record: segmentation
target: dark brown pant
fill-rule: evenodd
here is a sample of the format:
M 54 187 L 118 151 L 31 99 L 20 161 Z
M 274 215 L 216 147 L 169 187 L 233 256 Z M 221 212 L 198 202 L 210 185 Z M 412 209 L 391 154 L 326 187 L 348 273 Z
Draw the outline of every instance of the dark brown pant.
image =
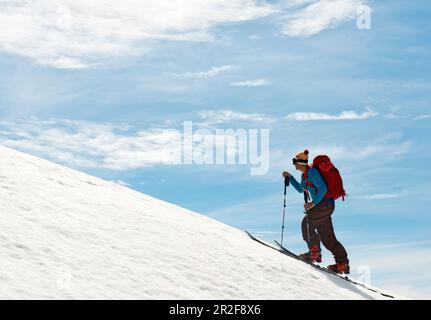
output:
M 346 250 L 340 242 L 336 239 L 331 216 L 335 209 L 333 205 L 325 201 L 322 201 L 316 206 L 309 210 L 302 222 L 302 230 L 303 238 L 307 243 L 310 248 L 315 245 L 320 246 L 320 241 L 333 254 L 336 262 L 339 263 L 347 263 L 349 262 Z M 308 218 L 308 224 L 309 228 L 307 228 L 307 216 Z

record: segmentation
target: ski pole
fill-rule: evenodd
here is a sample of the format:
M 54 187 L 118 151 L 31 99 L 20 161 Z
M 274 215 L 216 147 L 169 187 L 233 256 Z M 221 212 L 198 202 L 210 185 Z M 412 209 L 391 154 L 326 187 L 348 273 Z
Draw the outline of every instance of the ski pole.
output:
M 284 231 L 285 225 L 285 218 L 286 208 L 287 188 L 289 185 L 289 177 L 287 177 L 285 178 L 284 189 L 284 200 L 283 211 L 282 226 L 281 243 L 282 246 L 283 244 Z
M 310 231 L 309 218 L 307 210 L 304 210 L 304 212 L 306 215 L 307 233 L 308 241 L 308 245 L 310 248 Z M 304 187 L 304 199 L 305 203 L 308 203 L 309 197 L 309 195 L 306 189 Z

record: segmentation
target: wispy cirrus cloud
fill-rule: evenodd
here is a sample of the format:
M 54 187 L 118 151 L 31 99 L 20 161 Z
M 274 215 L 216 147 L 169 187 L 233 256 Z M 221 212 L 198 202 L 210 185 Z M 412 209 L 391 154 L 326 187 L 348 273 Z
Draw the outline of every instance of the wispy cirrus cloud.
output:
M 431 114 L 428 114 L 424 115 L 420 115 L 415 117 L 414 120 L 419 121 L 424 120 L 431 119 Z
M 230 86 L 243 87 L 255 87 L 268 86 L 270 83 L 270 81 L 265 79 L 258 79 L 256 80 L 252 80 L 242 81 L 230 83 Z
M 375 194 L 369 195 L 362 197 L 362 198 L 370 200 L 382 200 L 395 199 L 400 197 L 402 195 L 400 194 L 388 193 L 385 193 L 381 194 Z
M 232 122 L 237 122 L 239 121 L 244 122 L 267 123 L 275 121 L 275 120 L 267 115 L 260 113 L 246 113 L 238 112 L 231 110 L 223 109 L 225 110 L 215 110 L 203 111 L 199 112 L 200 118 L 207 124 L 216 124 Z
M 181 73 L 176 73 L 172 74 L 176 77 L 183 78 L 188 78 L 203 79 L 212 78 L 220 75 L 232 69 L 234 67 L 230 65 L 225 65 L 223 66 L 217 67 L 213 67 L 210 69 L 206 71 L 189 72 Z
M 291 3 L 291 6 L 302 6 L 305 4 L 306 6 L 288 15 L 282 29 L 283 34 L 290 37 L 307 37 L 317 34 L 326 29 L 334 27 L 343 22 L 354 19 L 358 17 L 358 9 L 367 2 L 363 0 L 320 0 L 306 1 L 295 1 Z
M 184 145 L 184 127 L 156 128 L 140 129 L 133 125 L 118 123 L 100 123 L 62 119 L 58 120 L 51 120 L 29 119 L 31 120 L 0 121 L 0 144 L 39 156 L 60 163 L 79 168 L 101 168 L 119 171 L 132 170 L 160 166 L 182 165 L 185 154 Z M 194 132 L 191 142 L 193 146 L 193 157 L 211 156 L 205 153 L 209 143 L 222 146 L 227 154 L 242 156 L 247 152 L 234 144 L 225 144 L 226 140 L 233 137 L 228 133 L 215 135 L 210 129 L 204 132 Z M 259 115 L 240 116 L 247 121 L 260 120 Z
M 124 170 L 148 167 L 159 165 L 169 165 L 178 164 L 180 157 L 180 145 L 181 135 L 177 130 L 163 129 L 131 130 L 127 125 L 107 123 L 94 123 L 85 121 L 55 120 L 44 121 L 36 119 L 10 122 L 4 121 L 0 123 L 0 143 L 6 146 L 19 149 L 48 159 L 75 167 L 90 168 L 103 168 L 115 170 Z
M 108 0 L 96 0 L 90 1 L 76 0 L 0 1 L 0 51 L 28 58 L 40 64 L 57 68 L 72 69 L 80 69 L 90 67 L 102 58 L 111 57 L 137 55 L 148 51 L 151 47 L 151 41 L 210 41 L 212 37 L 210 32 L 213 27 L 229 23 L 250 21 L 274 13 L 277 9 L 269 3 L 255 0 L 182 0 L 178 1 L 150 0 L 126 0 L 122 1 Z
M 412 141 L 390 142 L 369 141 L 367 145 L 361 146 L 327 145 L 311 145 L 310 149 L 314 155 L 323 154 L 328 154 L 337 161 L 341 160 L 360 161 L 383 154 L 390 154 L 392 159 L 402 156 L 409 152 L 412 147 Z
M 39 64 L 60 69 L 83 69 L 98 66 L 107 58 L 139 56 L 152 50 L 159 41 L 208 42 L 214 40 L 213 29 L 219 26 L 235 23 L 243 23 L 266 17 L 283 21 L 282 31 L 286 36 L 295 37 L 311 36 L 353 18 L 357 9 L 366 0 L 289 0 L 285 1 L 243 0 L 181 0 L 177 1 L 159 0 L 95 0 L 91 1 L 77 0 L 18 0 L 0 2 L 0 52 L 25 57 Z
M 289 114 L 285 117 L 287 120 L 300 121 L 324 121 L 333 120 L 331 121 L 338 120 L 363 120 L 371 118 L 376 116 L 379 114 L 371 110 L 362 113 L 358 113 L 354 111 L 344 111 L 337 115 L 332 115 L 324 113 L 304 112 L 297 112 Z

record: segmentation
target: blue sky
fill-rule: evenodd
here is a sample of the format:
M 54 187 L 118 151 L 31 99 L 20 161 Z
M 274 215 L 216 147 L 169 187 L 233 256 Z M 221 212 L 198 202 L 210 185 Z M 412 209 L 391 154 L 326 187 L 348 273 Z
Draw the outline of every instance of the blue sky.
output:
M 306 147 L 313 155 L 324 153 L 330 155 L 342 173 L 350 196 L 346 202 L 338 204 L 334 219 L 338 235 L 350 253 L 353 267 L 367 265 L 371 268 L 373 284 L 413 297 L 431 298 L 431 278 L 426 268 L 431 256 L 430 175 L 428 168 L 431 120 L 430 5 L 422 1 L 300 0 L 268 2 L 211 0 L 180 2 L 182 10 L 163 1 L 128 1 L 101 6 L 101 2 L 64 1 L 2 2 L 0 8 L 0 143 L 111 180 L 120 182 L 145 193 L 199 212 L 239 228 L 252 230 L 268 240 L 278 239 L 281 225 L 282 195 L 281 170 L 292 170 L 290 158 Z M 181 129 L 183 121 L 193 121 L 199 128 L 270 129 L 270 170 L 264 176 L 251 176 L 247 165 L 173 165 L 170 157 L 172 132 Z M 301 195 L 288 190 L 287 244 L 294 250 L 304 250 L 299 225 L 302 218 Z M 359 8 L 365 5 L 371 8 L 371 30 L 358 30 L 356 22 Z M 325 262 L 332 262 L 327 252 Z

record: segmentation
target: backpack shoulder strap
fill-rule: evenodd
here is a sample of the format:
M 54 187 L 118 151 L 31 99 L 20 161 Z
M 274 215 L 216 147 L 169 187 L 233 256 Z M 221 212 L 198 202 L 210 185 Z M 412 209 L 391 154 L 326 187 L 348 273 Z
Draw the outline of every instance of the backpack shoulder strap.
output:
M 304 192 L 304 202 L 307 203 L 312 200 L 309 193 L 307 189 L 307 187 L 314 187 L 314 185 L 308 181 L 308 174 L 310 167 L 307 167 L 304 173 L 303 174 L 304 179 L 305 183 Z
M 309 167 L 307 167 L 304 173 L 304 177 L 306 186 L 312 187 L 316 188 L 315 185 L 310 182 L 309 183 L 308 177 L 308 173 L 311 168 Z

